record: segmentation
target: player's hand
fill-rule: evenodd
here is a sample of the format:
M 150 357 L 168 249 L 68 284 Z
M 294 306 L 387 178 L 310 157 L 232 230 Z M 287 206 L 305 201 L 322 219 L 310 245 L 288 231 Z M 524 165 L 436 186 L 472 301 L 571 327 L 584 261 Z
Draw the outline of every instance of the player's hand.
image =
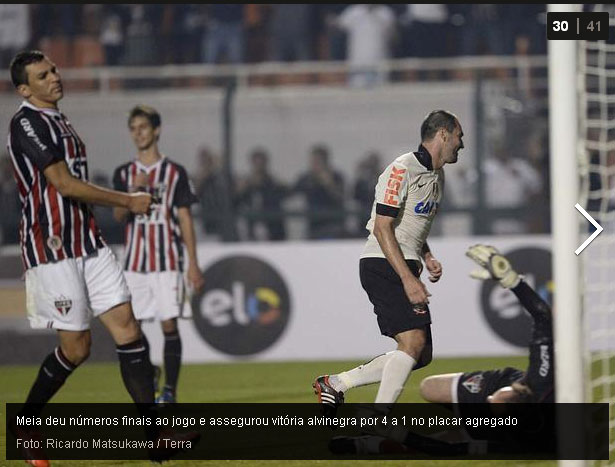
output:
M 137 189 L 147 187 L 149 183 L 149 178 L 147 174 L 143 172 L 140 172 L 135 175 L 134 180 L 134 185 Z
M 193 292 L 198 292 L 203 288 L 205 281 L 202 273 L 199 267 L 195 265 L 190 264 L 186 276 L 187 281 Z
M 432 283 L 436 282 L 442 277 L 443 269 L 441 263 L 432 256 L 429 255 L 424 258 L 426 268 L 430 274 L 429 279 Z
M 404 288 L 406 294 L 410 302 L 415 305 L 424 304 L 429 304 L 429 296 L 431 296 L 424 284 L 418 279 L 415 277 L 411 276 L 407 279 L 402 281 Z
M 497 249 L 488 245 L 477 244 L 472 246 L 466 251 L 466 255 L 482 268 L 471 272 L 470 276 L 480 280 L 491 279 L 498 280 L 503 287 L 508 288 L 512 288 L 516 287 L 521 279 L 517 272 L 513 270 L 511 265 L 505 256 L 501 255 Z
M 152 197 L 149 193 L 141 192 L 131 193 L 130 196 L 128 206 L 129 211 L 135 214 L 146 214 L 150 211 L 152 203 Z

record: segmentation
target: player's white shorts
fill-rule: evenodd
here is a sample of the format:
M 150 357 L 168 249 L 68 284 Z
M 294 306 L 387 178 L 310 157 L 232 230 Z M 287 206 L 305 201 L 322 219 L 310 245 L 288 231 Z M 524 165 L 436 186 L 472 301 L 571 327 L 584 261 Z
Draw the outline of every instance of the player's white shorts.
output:
M 91 319 L 120 304 L 130 301 L 130 293 L 121 267 L 110 248 L 104 247 L 85 257 L 65 259 L 57 262 L 42 264 L 26 271 L 25 277 L 27 301 L 27 314 L 32 328 L 51 328 L 63 330 L 79 331 L 89 329 Z
M 137 320 L 149 320 L 156 319 L 161 321 L 184 316 L 185 287 L 182 273 L 178 271 L 166 271 L 145 273 L 125 271 L 126 280 L 131 291 L 133 312 Z

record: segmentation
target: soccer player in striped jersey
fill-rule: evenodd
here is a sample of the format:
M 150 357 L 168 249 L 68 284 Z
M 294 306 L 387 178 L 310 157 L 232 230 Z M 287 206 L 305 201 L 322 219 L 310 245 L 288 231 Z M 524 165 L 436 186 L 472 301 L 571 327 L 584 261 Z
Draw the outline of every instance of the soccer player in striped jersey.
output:
M 130 295 L 121 267 L 102 238 L 89 204 L 119 206 L 135 214 L 147 214 L 151 208 L 152 196 L 148 193 L 124 193 L 99 187 L 88 182 L 88 174 L 85 145 L 65 115 L 58 110 L 58 102 L 63 96 L 61 77 L 55 64 L 40 51 L 25 51 L 16 55 L 10 65 L 11 78 L 18 94 L 24 99 L 11 121 L 8 148 L 22 205 L 22 216 L 19 227 L 21 250 L 25 273 L 28 318 L 32 328 L 52 328 L 57 330 L 59 345 L 45 359 L 26 400 L 28 415 L 36 415 L 60 388 L 71 373 L 88 357 L 91 343 L 90 324 L 92 317 L 98 317 L 108 330 L 116 343 L 123 381 L 133 400 L 138 403 L 153 403 L 154 397 L 151 381 L 153 369 L 130 305 Z M 26 454 L 33 465 L 49 465 L 31 452 Z
M 389 409 L 398 398 L 412 370 L 426 366 L 431 360 L 431 319 L 428 304 L 430 295 L 420 278 L 424 263 L 432 283 L 438 281 L 442 274 L 442 266 L 432 253 L 427 243 L 427 238 L 440 203 L 444 187 L 444 165 L 456 163 L 459 151 L 464 147 L 462 140 L 463 132 L 457 117 L 448 111 L 435 110 L 425 117 L 420 129 L 421 143 L 417 150 L 397 157 L 382 173 L 377 183 L 371 217 L 366 227 L 369 234 L 360 262 L 360 275 L 361 283 L 374 307 L 381 333 L 396 340 L 397 349 L 376 357 L 364 365 L 335 375 L 322 375 L 312 384 L 325 413 L 332 413 L 344 399 L 343 395 L 349 388 L 380 382 L 375 402 Z
M 198 265 L 194 228 L 189 206 L 198 200 L 192 191 L 185 168 L 161 154 L 158 145 L 161 129 L 161 119 L 159 113 L 151 107 L 140 105 L 131 110 L 128 120 L 128 126 L 137 151 L 136 159 L 115 169 L 113 180 L 115 189 L 130 192 L 148 192 L 159 201 L 147 215 L 137 215 L 120 206 L 113 209 L 117 221 L 126 221 L 125 275 L 132 295 L 134 313 L 138 321 L 156 319 L 160 321 L 164 337 L 164 351 L 165 385 L 156 400 L 161 403 L 176 402 L 176 389 L 181 363 L 182 346 L 176 318 L 183 316 L 184 300 L 184 270 L 189 286 L 196 290 L 201 288 L 204 280 Z M 188 256 L 187 269 L 184 263 L 184 245 Z

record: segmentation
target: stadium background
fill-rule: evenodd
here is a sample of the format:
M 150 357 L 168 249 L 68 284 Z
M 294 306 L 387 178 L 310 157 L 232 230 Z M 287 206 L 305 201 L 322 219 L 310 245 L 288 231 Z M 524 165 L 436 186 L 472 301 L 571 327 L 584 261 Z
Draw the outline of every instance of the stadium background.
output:
M 0 127 L 5 128 L 19 101 L 8 80 L 7 57 L 27 45 L 42 49 L 60 66 L 67 94 L 60 105 L 86 143 L 91 179 L 108 185 L 113 168 L 134 155 L 125 120 L 129 108 L 140 103 L 155 106 L 162 116 L 161 150 L 187 167 L 201 201 L 195 210 L 200 258 L 210 288 L 191 299 L 194 320 L 183 321 L 185 366 L 180 380 L 180 402 L 312 402 L 310 383 L 315 375 L 339 370 L 393 346 L 381 336 L 358 280 L 358 261 L 365 235 L 362 222 L 367 202 L 358 195 L 361 181 L 369 181 L 396 156 L 418 146 L 421 119 L 433 108 L 446 108 L 458 114 L 466 136 L 458 165 L 448 167 L 445 197 L 429 243 L 446 270 L 440 283 L 431 285 L 435 348 L 433 365 L 411 377 L 402 400 L 418 402 L 418 382 L 426 374 L 525 364 L 528 323 L 517 304 L 498 289 L 469 280 L 470 261 L 462 255 L 466 247 L 477 242 L 492 243 L 511 256 L 514 264 L 547 297 L 550 279 L 549 172 L 545 5 L 390 6 L 395 34 L 383 56 L 364 71 L 379 78 L 363 86 L 351 81 L 352 60 L 346 51 L 352 40 L 331 25 L 347 6 L 275 5 L 246 4 L 237 12 L 209 5 L 1 5 L 0 30 L 16 29 L 0 36 L 3 73 L 0 77 Z M 41 360 L 55 342 L 54 332 L 28 329 L 16 231 L 19 215 L 14 184 L 4 153 L 1 164 L 0 337 L 0 401 L 21 402 Z M 55 401 L 128 401 L 119 379 L 112 342 L 95 322 L 93 354 L 59 393 Z M 331 166 L 344 177 L 344 203 L 313 207 L 300 190 L 293 190 L 299 176 L 308 170 L 310 149 L 319 143 L 329 147 Z M 289 192 L 274 209 L 259 209 L 237 195 L 252 171 L 249 155 L 258 147 L 269 153 L 271 174 Z M 226 50 L 214 60 L 206 53 L 219 24 L 234 23 L 243 33 L 241 61 Z M 95 208 L 104 233 L 121 257 L 121 230 L 105 208 Z M 281 28 L 283 15 L 308 15 L 307 28 Z M 267 221 L 282 220 L 285 238 L 271 242 Z M 303 44 L 288 56 L 276 56 L 276 44 L 292 40 Z M 325 233 L 309 229 L 309 221 L 326 215 L 333 219 Z M 224 293 L 229 302 L 223 309 L 207 305 L 210 292 Z M 350 401 L 370 400 L 376 388 L 362 388 L 352 393 Z M 155 326 L 148 327 L 154 350 L 161 336 Z M 249 314 L 245 303 L 256 303 L 256 312 Z M 249 275 L 252 267 L 264 273 Z

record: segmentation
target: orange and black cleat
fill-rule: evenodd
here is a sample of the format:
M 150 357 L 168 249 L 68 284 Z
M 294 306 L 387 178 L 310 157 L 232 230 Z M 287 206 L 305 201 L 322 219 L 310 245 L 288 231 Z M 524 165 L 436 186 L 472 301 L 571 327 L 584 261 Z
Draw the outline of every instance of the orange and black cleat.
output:
M 336 391 L 329 383 L 329 376 L 327 375 L 317 377 L 313 384 L 314 392 L 317 396 L 319 403 L 322 404 L 321 409 L 324 416 L 334 417 L 336 414 L 339 406 L 344 403 L 344 395 L 342 391 Z

